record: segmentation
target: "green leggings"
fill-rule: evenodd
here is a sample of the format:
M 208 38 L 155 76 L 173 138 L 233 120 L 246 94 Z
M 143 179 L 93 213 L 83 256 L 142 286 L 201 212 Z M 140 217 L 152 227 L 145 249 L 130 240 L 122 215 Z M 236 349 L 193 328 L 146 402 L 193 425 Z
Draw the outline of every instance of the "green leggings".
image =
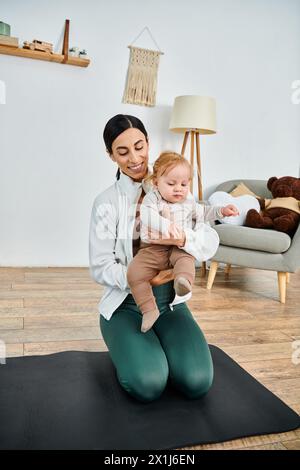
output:
M 213 365 L 208 345 L 202 332 L 185 303 L 175 305 L 173 312 L 169 306 L 175 295 L 172 281 L 152 288 L 160 312 L 160 316 L 152 328 L 146 333 L 140 332 L 142 315 L 130 293 L 108 321 L 100 314 L 100 327 L 103 338 L 107 346 L 121 386 L 131 395 L 138 400 L 144 402 L 149 402 L 158 398 L 164 390 L 168 380 L 187 397 L 191 399 L 198 398 L 207 392 L 212 384 L 213 376 Z

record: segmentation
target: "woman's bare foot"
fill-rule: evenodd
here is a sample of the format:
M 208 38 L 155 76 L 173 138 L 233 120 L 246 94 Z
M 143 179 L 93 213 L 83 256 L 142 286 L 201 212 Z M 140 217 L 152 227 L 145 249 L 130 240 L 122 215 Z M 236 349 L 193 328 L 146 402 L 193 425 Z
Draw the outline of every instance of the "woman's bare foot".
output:
M 185 278 L 181 276 L 179 277 L 177 277 L 174 282 L 174 287 L 175 291 L 178 296 L 183 296 L 191 292 L 192 288 L 192 287 L 189 281 Z
M 158 318 L 159 316 L 159 312 L 156 308 L 155 310 L 152 310 L 143 314 L 141 330 L 144 333 L 148 331 L 153 325 Z

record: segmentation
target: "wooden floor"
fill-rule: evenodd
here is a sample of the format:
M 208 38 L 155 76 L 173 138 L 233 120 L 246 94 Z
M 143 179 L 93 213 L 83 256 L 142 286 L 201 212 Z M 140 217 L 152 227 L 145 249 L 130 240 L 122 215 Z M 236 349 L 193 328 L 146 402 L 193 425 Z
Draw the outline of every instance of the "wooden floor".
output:
M 188 303 L 197 321 L 203 330 L 209 343 L 219 346 L 252 375 L 296 411 L 300 414 L 300 366 L 292 363 L 293 341 L 300 338 L 300 273 L 291 275 L 287 291 L 286 305 L 278 303 L 277 273 L 233 267 L 228 277 L 221 266 L 211 290 L 206 290 L 206 280 L 197 275 L 192 299 Z M 97 308 L 97 304 L 103 288 L 92 281 L 87 268 L 0 268 L 0 339 L 6 343 L 7 358 L 13 356 L 46 354 L 67 350 L 102 351 L 107 349 L 101 337 Z M 300 429 L 287 433 L 245 438 L 218 444 L 188 447 L 184 449 L 300 449 Z

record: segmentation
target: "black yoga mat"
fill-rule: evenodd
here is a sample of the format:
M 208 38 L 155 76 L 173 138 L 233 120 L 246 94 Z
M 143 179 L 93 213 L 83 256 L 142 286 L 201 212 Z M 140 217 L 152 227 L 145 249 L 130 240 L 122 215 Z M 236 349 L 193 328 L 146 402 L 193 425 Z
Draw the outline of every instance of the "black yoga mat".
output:
M 210 345 L 215 371 L 213 385 L 205 397 L 194 400 L 187 399 L 169 383 L 159 399 L 145 404 L 137 401 L 124 391 L 117 381 L 115 369 L 107 352 L 64 352 L 43 356 L 8 358 L 5 364 L 0 365 L 0 449 L 101 449 L 108 450 L 139 449 L 151 450 L 170 449 L 183 446 L 224 441 L 245 436 L 289 431 L 300 426 L 298 415 L 245 371 L 219 348 Z

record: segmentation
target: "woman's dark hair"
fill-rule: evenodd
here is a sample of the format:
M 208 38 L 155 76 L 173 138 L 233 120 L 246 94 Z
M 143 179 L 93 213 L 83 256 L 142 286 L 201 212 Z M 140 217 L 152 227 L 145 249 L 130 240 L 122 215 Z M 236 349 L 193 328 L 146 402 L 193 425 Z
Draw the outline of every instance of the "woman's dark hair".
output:
M 118 114 L 111 118 L 107 123 L 104 129 L 103 133 L 103 137 L 107 151 L 112 155 L 112 145 L 114 141 L 121 133 L 130 128 L 136 128 L 140 130 L 144 135 L 148 143 L 148 136 L 145 128 L 141 120 L 136 117 L 129 115 Z M 115 178 L 119 179 L 120 175 L 120 170 L 119 167 Z

